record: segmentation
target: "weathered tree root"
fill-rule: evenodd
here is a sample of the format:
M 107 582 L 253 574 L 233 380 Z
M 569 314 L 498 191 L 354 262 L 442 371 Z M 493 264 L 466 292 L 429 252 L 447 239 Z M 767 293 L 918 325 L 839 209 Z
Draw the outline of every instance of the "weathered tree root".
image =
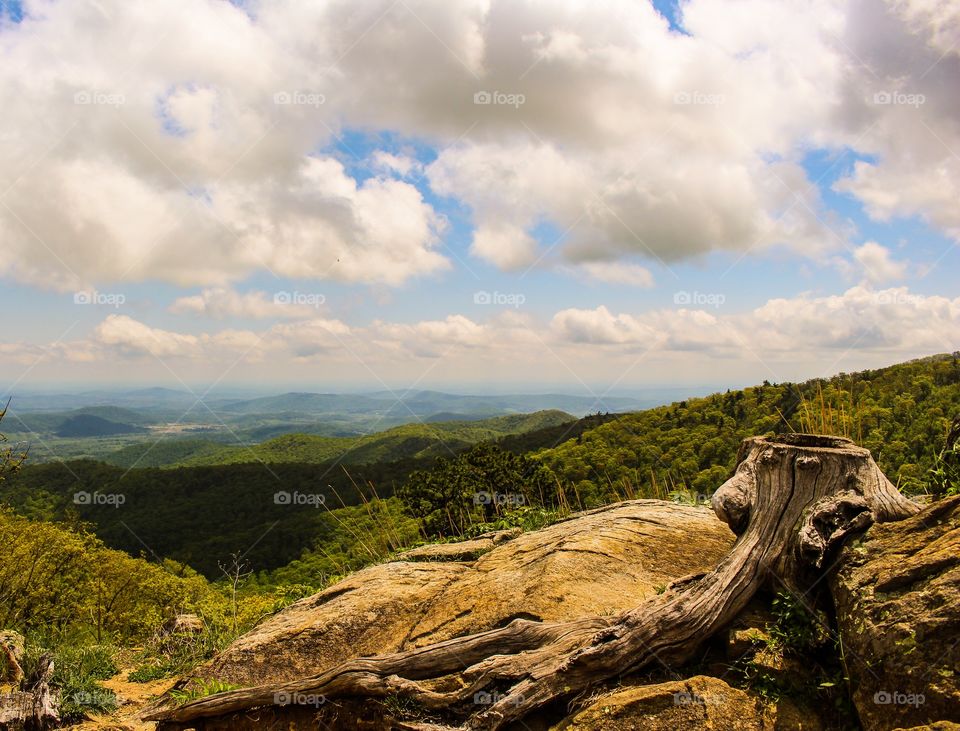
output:
M 263 686 L 219 694 L 145 717 L 161 722 L 161 728 L 175 728 L 183 724 L 200 727 L 204 719 L 275 704 L 284 695 L 304 694 L 329 698 L 403 696 L 440 716 L 458 719 L 459 727 L 407 721 L 401 727 L 412 729 L 468 729 L 472 731 L 497 731 L 560 698 L 569 697 L 603 682 L 657 662 L 670 669 L 688 662 L 701 644 L 729 624 L 772 575 L 789 585 L 802 585 L 825 565 L 847 535 L 865 530 L 872 522 L 903 519 L 919 511 L 919 506 L 903 497 L 881 472 L 868 452 L 846 439 L 799 435 L 745 439 L 740 451 L 736 473 L 713 495 L 713 509 L 740 536 L 734 547 L 713 572 L 681 582 L 619 616 L 547 624 L 518 619 L 502 629 L 456 638 L 410 651 L 350 661 L 319 675 L 278 686 Z M 494 703 L 482 707 L 472 702 L 476 693 L 495 691 Z

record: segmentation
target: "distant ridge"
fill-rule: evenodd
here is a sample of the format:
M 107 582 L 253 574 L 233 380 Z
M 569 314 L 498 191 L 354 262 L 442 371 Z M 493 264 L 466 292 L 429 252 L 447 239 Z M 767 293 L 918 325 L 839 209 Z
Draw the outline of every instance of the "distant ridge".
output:
M 92 414 L 79 414 L 64 421 L 56 432 L 57 436 L 64 437 L 83 437 L 106 436 L 121 434 L 146 433 L 147 429 L 134 425 L 111 421 Z

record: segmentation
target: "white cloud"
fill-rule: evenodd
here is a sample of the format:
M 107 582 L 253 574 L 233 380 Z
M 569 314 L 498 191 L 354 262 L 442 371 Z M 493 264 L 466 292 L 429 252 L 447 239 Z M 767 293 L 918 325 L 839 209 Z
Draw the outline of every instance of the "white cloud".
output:
M 960 213 L 955 203 L 960 195 L 960 162 L 954 154 L 960 144 L 960 96 L 955 92 L 960 84 L 960 50 L 955 43 L 960 26 L 960 14 L 955 3 L 920 0 L 892 0 L 888 2 L 862 0 L 850 3 L 842 41 L 859 63 L 851 64 L 843 101 L 836 121 L 855 135 L 856 149 L 875 158 L 858 161 L 851 175 L 838 181 L 835 189 L 853 194 L 862 201 L 871 217 L 884 222 L 896 217 L 918 216 L 955 239 L 960 240 Z
M 124 353 L 137 355 L 148 354 L 159 358 L 199 356 L 202 338 L 192 335 L 179 333 L 151 327 L 125 315 L 110 315 L 98 326 L 94 334 L 94 339 L 100 344 L 117 349 Z
M 336 0 L 311 6 L 292 0 L 255 4 L 249 12 L 219 0 L 103 0 L 99 3 L 28 3 L 26 20 L 2 30 L 0 162 L 5 207 L 0 207 L 0 265 L 9 277 L 66 290 L 110 281 L 158 279 L 182 285 L 222 287 L 263 269 L 287 276 L 395 285 L 451 266 L 438 248 L 445 222 L 409 181 L 421 164 L 407 153 L 377 149 L 369 165 L 384 175 L 358 184 L 335 158 L 320 152 L 347 128 L 414 137 L 442 151 L 425 172 L 432 188 L 469 206 L 475 219 L 472 254 L 508 270 L 559 257 L 573 263 L 635 257 L 668 263 L 714 251 L 760 252 L 779 244 L 819 259 L 839 248 L 850 228 L 830 216 L 799 162 L 812 146 L 871 154 L 836 188 L 857 195 L 876 218 L 917 214 L 954 237 L 959 233 L 960 164 L 949 151 L 960 149 L 960 52 L 952 45 L 960 20 L 951 5 L 923 0 L 761 1 L 691 0 L 681 5 L 686 34 L 675 33 L 649 3 L 522 0 L 461 0 L 445 3 Z M 922 94 L 923 105 L 874 103 L 874 93 Z M 545 222 L 560 234 L 552 249 L 540 251 L 531 232 Z M 512 95 L 523 102 L 474 104 L 475 93 Z
M 422 169 L 422 165 L 414 158 L 408 155 L 402 154 L 395 154 L 382 150 L 376 150 L 371 157 L 371 166 L 376 170 L 382 172 L 396 174 L 402 177 L 406 177 L 414 173 L 419 173 Z
M 907 262 L 893 260 L 888 249 L 877 243 L 870 241 L 857 248 L 853 253 L 854 258 L 862 268 L 864 276 L 869 283 L 878 284 L 903 279 L 906 275 L 908 267 Z
M 443 320 L 422 321 L 414 324 L 400 324 L 377 321 L 372 325 L 370 334 L 374 342 L 389 349 L 402 349 L 421 357 L 436 358 L 452 351 L 464 348 L 474 348 L 493 344 L 489 339 L 490 329 L 461 315 L 451 315 Z
M 659 333 L 655 329 L 633 316 L 626 314 L 613 315 L 604 305 L 593 310 L 571 309 L 564 310 L 554 315 L 551 325 L 559 340 L 577 343 L 606 344 L 621 344 L 634 343 L 654 345 L 659 337 Z
M 276 318 L 291 319 L 307 319 L 317 316 L 317 307 L 306 303 L 300 304 L 292 301 L 292 294 L 285 291 L 270 294 L 260 291 L 241 293 L 226 288 L 209 288 L 196 295 L 180 297 L 171 304 L 170 311 L 177 314 L 185 314 L 200 315 L 216 319 L 233 318 L 262 319 Z M 324 297 L 315 294 L 312 299 L 319 305 L 323 305 Z
M 642 266 L 625 262 L 586 262 L 578 266 L 589 280 L 605 283 L 626 285 L 645 288 L 653 287 L 654 283 L 653 276 L 649 270 Z
M 69 359 L 74 374 L 130 367 L 141 373 L 155 372 L 169 379 L 171 370 L 184 380 L 199 372 L 215 380 L 228 368 L 232 374 L 257 374 L 268 361 L 272 374 L 313 381 L 318 378 L 370 383 L 400 378 L 463 381 L 546 383 L 546 378 L 621 381 L 640 366 L 646 377 L 672 382 L 681 377 L 702 384 L 721 374 L 752 373 L 755 379 L 785 380 L 894 363 L 920 354 L 955 351 L 960 343 L 960 298 L 918 295 L 901 286 L 878 290 L 855 285 L 840 295 L 822 296 L 809 294 L 773 299 L 747 312 L 728 312 L 724 306 L 708 309 L 681 307 L 634 313 L 613 311 L 608 307 L 563 309 L 545 320 L 520 310 L 491 311 L 484 320 L 459 314 L 415 322 L 373 321 L 364 326 L 350 326 L 340 320 L 320 318 L 276 324 L 261 330 L 224 330 L 195 333 L 169 331 L 118 313 L 106 317 L 87 340 L 48 344 L 9 343 L 0 348 L 0 362 L 40 369 Z
M 559 342 L 615 346 L 640 346 L 664 352 L 698 350 L 728 357 L 750 358 L 754 355 L 776 358 L 802 353 L 809 358 L 828 358 L 831 351 L 883 351 L 907 355 L 919 352 L 946 352 L 954 350 L 960 342 L 960 299 L 911 294 L 905 287 L 876 290 L 856 285 L 839 296 L 803 296 L 773 299 L 749 312 L 728 314 L 686 308 L 653 311 L 637 315 L 611 313 L 604 305 L 592 310 L 570 309 L 557 313 L 552 320 L 552 331 Z

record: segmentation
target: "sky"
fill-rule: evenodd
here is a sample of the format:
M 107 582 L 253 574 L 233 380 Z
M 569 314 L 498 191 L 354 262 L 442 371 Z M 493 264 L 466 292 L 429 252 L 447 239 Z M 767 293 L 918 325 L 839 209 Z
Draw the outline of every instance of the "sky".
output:
M 796 380 L 883 365 L 960 348 L 960 4 L 933 0 L 692 0 L 649 4 L 640 0 L 164 0 L 0 0 L 0 307 L 6 313 L 0 347 L 0 379 L 5 391 L 61 384 L 161 385 L 296 384 L 320 390 L 379 386 L 626 391 L 643 386 Z

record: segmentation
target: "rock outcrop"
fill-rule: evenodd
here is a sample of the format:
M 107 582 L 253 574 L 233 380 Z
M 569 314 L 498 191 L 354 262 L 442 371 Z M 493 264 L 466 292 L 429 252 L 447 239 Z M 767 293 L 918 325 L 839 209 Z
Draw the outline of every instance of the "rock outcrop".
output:
M 501 534 L 466 552 L 447 546 L 433 561 L 422 551 L 357 572 L 320 593 L 296 603 L 241 638 L 196 673 L 201 677 L 214 677 L 238 685 L 255 685 L 292 680 L 320 673 L 348 659 L 400 651 L 475 632 L 501 627 L 518 617 L 548 622 L 615 613 L 636 606 L 641 600 L 664 590 L 673 579 L 711 570 L 730 549 L 735 536 L 709 509 L 653 500 L 635 500 L 593 510 L 538 531 L 507 540 Z M 483 549 L 474 561 L 474 549 Z
M 802 711 L 787 700 L 776 703 L 764 704 L 754 695 L 732 687 L 720 679 L 707 676 L 695 676 L 684 680 L 632 687 L 601 697 L 557 726 L 551 731 L 674 731 L 678 729 L 711 729 L 729 731 L 820 731 L 823 727 L 815 715 Z
M 942 728 L 932 723 L 939 721 L 960 721 L 960 496 L 934 503 L 915 516 L 899 522 L 873 525 L 861 539 L 844 547 L 839 568 L 830 581 L 836 604 L 838 624 L 851 681 L 853 699 L 864 728 L 868 731 L 918 727 Z

